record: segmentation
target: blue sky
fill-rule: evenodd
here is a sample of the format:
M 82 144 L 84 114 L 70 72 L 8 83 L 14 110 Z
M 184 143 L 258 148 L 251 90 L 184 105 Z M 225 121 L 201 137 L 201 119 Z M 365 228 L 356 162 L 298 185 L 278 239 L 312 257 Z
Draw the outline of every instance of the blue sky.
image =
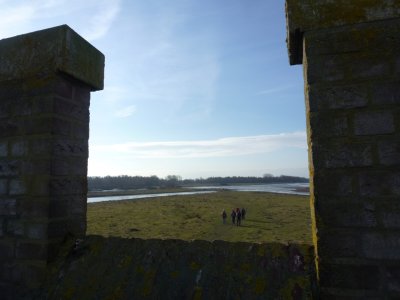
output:
M 285 27 L 284 0 L 163 0 L 24 0 L 0 0 L 0 39 L 66 23 L 106 55 L 105 89 L 92 94 L 91 109 L 89 175 L 156 175 L 160 177 L 173 174 L 188 178 L 216 176 L 261 176 L 265 173 L 308 176 L 302 66 L 289 66 L 285 41 L 286 36 Z

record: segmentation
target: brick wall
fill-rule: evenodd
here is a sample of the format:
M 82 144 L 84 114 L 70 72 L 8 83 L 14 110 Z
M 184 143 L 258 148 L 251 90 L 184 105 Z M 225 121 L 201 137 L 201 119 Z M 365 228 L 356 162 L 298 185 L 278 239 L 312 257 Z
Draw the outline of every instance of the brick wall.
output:
M 62 47 L 72 49 L 75 44 L 85 45 L 91 60 L 95 54 L 101 69 L 104 64 L 105 57 L 65 25 L 54 28 L 0 41 L 0 289 L 2 293 L 2 299 L 16 299 L 28 290 L 36 287 L 41 283 L 47 263 L 56 256 L 59 245 L 68 237 L 79 237 L 85 235 L 86 223 L 87 168 L 88 148 L 90 91 L 102 88 L 102 80 L 93 79 L 89 74 L 70 65 L 76 60 L 77 55 L 71 50 L 66 57 Z
M 400 162 L 400 76 L 400 17 L 393 17 L 393 13 L 400 10 L 400 4 L 386 3 L 379 1 L 357 2 L 358 10 L 365 14 L 354 15 L 357 11 L 346 13 L 356 1 L 347 3 L 324 1 L 287 1 L 288 24 L 294 16 L 293 22 L 299 25 L 292 28 L 300 38 L 301 47 L 288 48 L 292 59 L 302 57 L 304 72 L 311 185 L 311 195 L 314 241 L 318 257 L 317 262 L 321 298 L 326 299 L 346 297 L 353 299 L 400 297 L 400 174 L 399 168 Z M 317 25 L 307 19 L 319 17 Z M 299 10 L 304 14 L 302 22 Z M 301 48 L 301 53 L 294 53 Z

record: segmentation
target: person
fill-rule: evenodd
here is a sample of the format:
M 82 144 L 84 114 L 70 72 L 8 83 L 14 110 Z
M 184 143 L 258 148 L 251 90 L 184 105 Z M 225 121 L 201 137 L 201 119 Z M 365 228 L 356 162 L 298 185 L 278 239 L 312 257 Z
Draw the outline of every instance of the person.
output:
M 226 220 L 227 216 L 225 209 L 224 208 L 221 214 L 223 220 L 223 224 L 226 224 Z
M 234 225 L 235 225 L 236 213 L 234 209 L 233 209 L 231 213 L 232 223 Z
M 241 219 L 242 217 L 240 209 L 237 209 L 236 214 L 236 219 L 237 219 L 236 223 L 237 221 L 236 225 L 239 226 L 241 225 Z
M 242 208 L 241 213 L 242 220 L 244 220 L 245 219 L 246 211 L 244 208 Z

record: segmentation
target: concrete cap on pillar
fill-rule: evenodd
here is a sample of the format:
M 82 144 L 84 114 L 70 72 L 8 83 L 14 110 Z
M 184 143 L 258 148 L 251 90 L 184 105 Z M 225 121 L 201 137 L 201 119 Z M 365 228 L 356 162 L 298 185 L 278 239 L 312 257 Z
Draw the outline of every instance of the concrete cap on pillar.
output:
M 13 37 L 0 40 L 0 81 L 28 78 L 32 76 L 48 75 L 52 73 L 60 72 L 65 73 L 90 86 L 93 91 L 103 89 L 104 85 L 104 55 L 74 31 L 67 25 L 59 26 Z
M 292 65 L 302 63 L 302 39 L 304 32 L 312 30 L 375 21 L 400 17 L 400 0 L 337 0 L 286 0 L 287 39 L 287 44 L 290 63 Z

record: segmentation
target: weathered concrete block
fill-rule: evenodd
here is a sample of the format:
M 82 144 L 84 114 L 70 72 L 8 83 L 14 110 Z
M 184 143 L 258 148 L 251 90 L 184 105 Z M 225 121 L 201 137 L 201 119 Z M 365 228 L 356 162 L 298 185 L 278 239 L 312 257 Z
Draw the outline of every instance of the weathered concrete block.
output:
M 395 166 L 400 165 L 400 140 L 396 140 L 398 141 L 383 141 L 379 142 L 378 146 L 379 156 L 379 160 L 382 165 L 391 166 Z
M 20 237 L 24 235 L 25 233 L 24 223 L 19 219 L 10 219 L 10 218 L 6 220 L 6 230 L 7 234 L 16 237 Z
M 337 168 L 342 168 L 363 167 L 372 166 L 373 164 L 372 146 L 368 144 L 364 144 L 359 143 L 349 144 L 344 141 L 343 144 L 336 142 L 334 143 L 314 142 L 312 146 L 313 153 L 312 154 L 314 167 L 317 169 L 322 168 L 334 169 Z M 318 138 L 315 139 L 318 141 Z
M 390 1 L 383 3 L 377 1 L 349 2 L 345 0 L 334 1 L 328 0 L 321 0 L 317 1 L 311 0 L 286 0 L 287 36 L 287 41 L 289 54 L 290 64 L 301 64 L 303 55 L 302 38 L 303 34 L 317 29 L 324 34 L 328 36 L 329 32 L 325 32 L 320 29 L 327 29 L 331 30 L 340 27 L 345 28 L 340 30 L 344 31 L 351 26 L 342 26 L 382 20 L 382 31 L 387 28 L 391 18 L 396 19 L 400 13 L 400 4 L 395 1 Z M 371 34 L 364 39 L 371 39 Z M 355 35 L 350 32 L 349 35 Z
M 62 178 L 55 178 L 51 179 L 50 184 L 50 194 L 54 196 L 71 195 L 87 194 L 87 182 L 86 177 L 84 178 L 78 178 L 74 177 L 70 178 L 64 178 L 60 177 Z
M 54 117 L 43 117 L 39 119 L 26 119 L 24 122 L 25 130 L 25 134 L 30 135 L 38 135 L 49 134 L 61 136 L 69 136 L 71 131 L 71 122 L 66 120 Z
M 39 260 L 47 260 L 47 244 L 43 243 L 39 243 L 29 242 L 18 241 L 16 247 L 16 258 L 18 259 Z
M 85 214 L 73 215 L 69 204 L 55 208 L 52 195 L 79 196 L 80 201 L 84 202 L 79 209 L 86 206 L 89 110 L 90 92 L 103 88 L 104 56 L 67 26 L 65 25 L 0 41 L 0 199 L 0 235 L 2 239 L 11 238 L 17 247 L 7 267 L 0 262 L 0 287 L 9 284 L 15 290 L 22 290 L 21 295 L 12 295 L 17 299 L 29 299 L 34 298 L 28 289 L 38 287 L 42 279 L 49 257 L 47 246 L 51 242 L 53 256 L 68 232 L 80 238 L 85 232 Z M 53 235 L 55 228 L 49 225 L 60 221 L 65 222 L 58 229 L 58 235 Z M 80 225 L 84 229 L 74 232 L 69 228 Z M 3 289 L 0 297 L 5 295 Z
M 337 201 L 325 201 L 321 203 L 316 204 L 316 214 L 320 220 L 324 220 L 323 222 L 325 226 L 336 227 L 347 227 L 352 228 L 356 227 L 371 228 L 376 227 L 378 223 L 376 215 L 377 215 L 376 209 L 374 203 L 353 203 L 341 202 L 338 198 Z
M 343 171 L 325 170 L 324 172 L 320 171 L 316 172 L 314 180 L 314 196 L 350 196 L 354 194 L 353 185 L 353 176 Z
M 326 87 L 320 87 L 312 85 L 309 88 L 309 98 L 313 101 L 317 103 L 317 105 L 313 111 L 329 110 L 336 109 L 345 109 L 366 107 L 368 102 L 368 92 L 365 84 L 355 84 L 351 85 L 347 84 L 347 85 L 332 86 Z
M 61 220 L 56 220 L 49 223 L 48 226 L 48 237 L 51 239 L 57 238 L 61 238 L 65 236 L 68 232 L 72 234 L 73 234 L 73 232 L 69 232 L 69 225 L 75 222 L 70 222 L 66 219 L 59 219 Z
M 37 262 L 33 262 L 31 263 L 21 263 L 13 265 L 11 272 L 12 276 L 11 277 L 12 281 L 17 283 L 21 286 L 36 287 L 44 280 L 46 264 L 44 263 L 40 264 Z M 30 297 L 25 294 L 24 297 Z
M 400 82 L 396 81 L 398 82 L 385 82 L 378 84 L 380 85 L 375 85 L 371 84 L 371 100 L 372 104 L 377 105 L 381 105 L 400 104 L 400 92 L 399 85 L 400 87 Z
M 23 135 L 24 131 L 24 124 L 19 120 L 14 119 L 10 118 L 12 119 L 6 119 L 1 121 L 0 124 L 0 138 L 16 136 L 20 136 Z
M 335 147 L 330 149 L 326 149 L 325 156 L 325 167 L 328 168 L 359 167 L 369 166 L 373 165 L 372 151 L 372 147 L 369 145 L 357 144 L 338 145 Z
M 87 157 L 88 155 L 88 143 L 87 139 L 83 140 L 77 139 L 59 139 L 55 138 L 52 145 L 53 155 L 56 157 L 60 156 L 65 157 L 63 156 L 68 156 L 77 157 L 75 156 Z
M 87 123 L 89 122 L 89 107 L 81 104 L 80 105 L 73 102 L 70 101 L 72 100 L 67 101 L 60 98 L 56 99 L 54 107 L 54 111 L 57 115 L 66 117 L 70 119 L 79 121 Z
M 400 75 L 400 59 L 398 56 L 395 61 L 395 70 L 394 74 L 395 73 L 394 75 L 396 76 Z
M 393 207 L 389 207 L 390 211 L 385 211 L 381 212 L 381 221 L 385 228 L 390 229 L 400 229 L 400 210 L 398 209 L 393 209 Z
M 49 208 L 48 199 L 46 198 L 40 198 L 31 196 L 27 196 L 19 200 L 17 208 L 17 214 L 23 219 L 45 219 L 49 217 Z
M 42 138 L 43 137 L 39 137 L 37 138 L 33 138 L 29 139 L 29 152 L 31 156 L 34 156 L 38 158 L 41 157 L 48 157 L 50 158 L 52 154 L 52 149 L 53 139 L 48 137 Z
M 1 143 L 0 141 L 0 158 L 3 157 L 7 157 L 8 153 L 8 143 L 6 141 L 2 141 Z
M 400 244 L 400 233 L 393 233 L 385 232 L 383 235 L 382 232 L 370 232 L 362 235 L 361 238 L 360 250 L 365 258 L 373 259 L 394 260 L 400 260 L 400 251 L 398 251 Z
M 0 160 L 0 176 L 12 176 L 19 175 L 20 169 L 20 161 L 16 160 Z
M 26 160 L 22 161 L 21 169 L 23 174 L 26 175 L 32 175 L 30 176 L 36 175 L 36 176 L 49 174 L 51 171 L 51 166 L 52 164 L 50 159 L 45 159 L 39 158 L 41 159 L 30 160 Z
M 73 77 L 83 82 L 95 90 L 102 89 L 103 85 L 104 55 L 101 53 L 66 25 L 56 27 L 30 33 L 7 39 L 3 39 L 1 43 L 0 52 L 1 61 L 0 66 L 0 81 L 15 79 L 25 79 L 40 73 L 54 73 L 60 71 Z M 29 54 L 27 55 L 26 51 L 20 51 L 26 48 L 27 43 L 29 46 Z
M 380 111 L 378 112 L 361 112 L 355 114 L 354 123 L 354 133 L 357 135 L 367 135 L 388 134 L 393 133 L 395 130 L 394 120 L 393 115 L 391 111 Z
M 360 241 L 360 230 L 355 230 L 347 229 L 343 230 L 337 229 L 330 227 L 326 227 L 320 226 L 318 229 L 318 250 L 319 256 L 325 260 L 325 263 L 328 263 L 336 258 L 354 258 L 361 257 L 359 249 Z M 323 220 L 318 220 L 322 223 Z
M 316 140 L 317 139 L 322 139 L 330 137 L 347 136 L 349 131 L 348 120 L 347 115 L 342 115 L 338 114 L 334 115 L 327 113 L 309 113 L 309 123 L 311 127 L 310 133 L 312 139 Z
M 356 264 L 354 265 L 333 265 L 328 264 L 323 266 L 320 271 L 320 282 L 324 287 L 339 288 L 367 289 L 368 290 L 375 289 L 379 289 L 380 285 L 379 266 L 361 266 Z M 371 274 L 370 276 L 366 276 L 366 274 Z
M 48 237 L 47 223 L 28 223 L 26 227 L 26 232 L 27 238 L 37 240 L 44 240 L 44 241 L 49 238 Z
M 69 198 L 70 211 L 69 211 L 71 215 L 79 215 L 83 216 L 86 215 L 87 207 L 87 201 L 86 197 L 82 195 L 78 195 L 78 196 L 67 197 Z
M 328 55 L 312 57 L 307 57 L 307 68 L 304 70 L 307 77 L 307 84 L 318 84 L 316 83 L 334 85 L 343 85 L 352 80 L 376 80 L 384 76 L 391 76 L 391 68 L 389 63 L 382 62 L 379 56 L 366 57 L 358 64 L 351 63 L 360 60 L 359 54 L 349 53 L 342 55 Z
M 69 197 L 59 196 L 51 199 L 49 203 L 49 216 L 51 219 L 55 218 L 59 219 L 60 218 L 66 218 L 69 216 L 70 212 L 70 208 Z
M 0 241 L 0 259 L 3 260 L 8 260 L 14 258 L 15 254 L 15 249 L 13 240 L 9 239 L 11 240 L 8 240 Z
M 23 195 L 26 191 L 26 186 L 24 181 L 17 179 L 11 179 L 9 183 L 9 194 L 12 195 Z
M 83 140 L 87 140 L 89 137 L 89 123 L 78 123 L 74 122 L 71 127 L 71 137 L 77 139 Z
M 4 217 L 0 217 L 0 237 L 3 238 L 5 236 L 6 232 L 6 228 L 5 219 Z
M 15 216 L 17 212 L 17 203 L 16 199 L 0 199 L 0 215 L 7 216 Z
M 15 157 L 20 157 L 25 155 L 28 151 L 27 143 L 24 141 L 14 141 L 16 142 L 11 142 L 11 155 Z
M 27 191 L 29 195 L 29 196 L 38 197 L 46 197 L 50 196 L 50 183 L 49 185 L 50 179 L 50 175 L 46 174 L 47 175 L 42 175 L 38 174 L 35 176 L 31 176 L 30 175 L 29 180 L 26 180 L 27 186 L 28 184 Z
M 380 54 L 374 54 L 370 55 L 363 55 L 357 54 L 356 58 L 358 62 L 350 64 L 350 68 L 348 76 L 348 79 L 353 80 L 362 80 L 360 79 L 369 80 L 375 80 L 383 77 L 387 77 L 391 76 L 391 66 L 390 62 L 383 60 Z
M 389 291 L 394 292 L 393 297 L 394 295 L 394 297 L 400 293 L 400 267 L 398 266 L 394 266 L 390 267 L 387 267 L 385 271 L 386 279 L 385 277 Z
M 0 196 L 3 196 L 8 194 L 8 183 L 7 179 L 0 179 Z
M 76 175 L 81 176 L 85 176 L 87 173 L 87 158 L 83 158 L 77 157 L 72 159 L 66 160 L 61 160 L 61 159 L 53 161 L 51 166 L 52 172 L 53 175 L 57 176 Z
M 382 171 L 367 171 L 359 173 L 359 183 L 360 195 L 368 197 L 389 196 L 393 195 L 396 196 L 400 195 L 400 172 Z

